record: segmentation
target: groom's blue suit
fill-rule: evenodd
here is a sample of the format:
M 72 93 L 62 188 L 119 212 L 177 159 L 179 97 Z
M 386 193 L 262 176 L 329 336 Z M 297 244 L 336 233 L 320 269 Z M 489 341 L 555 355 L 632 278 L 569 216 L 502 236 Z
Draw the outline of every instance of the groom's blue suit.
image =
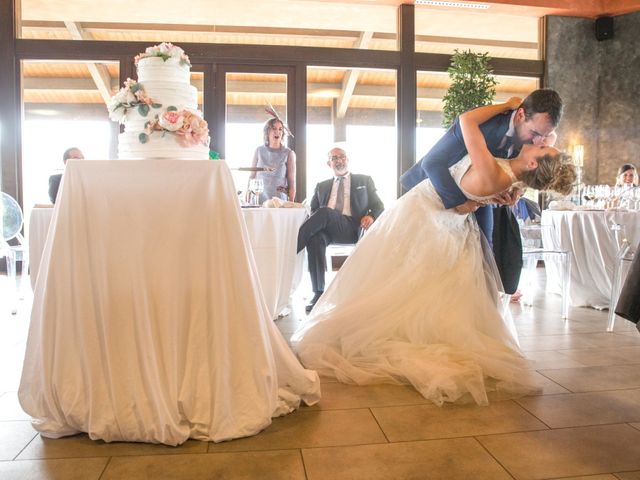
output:
M 448 172 L 450 168 L 467 154 L 458 118 L 444 135 L 424 157 L 400 177 L 400 184 L 409 190 L 426 178 L 430 179 L 435 189 L 442 199 L 445 208 L 452 208 L 464 203 L 467 199 Z M 510 138 L 504 143 L 505 135 L 508 131 L 512 110 L 492 118 L 480 126 L 489 150 L 495 157 L 508 158 L 508 150 L 511 145 Z M 492 209 L 488 207 L 482 207 L 476 211 L 476 217 L 480 228 L 490 242 L 492 241 L 493 221 Z M 516 155 L 518 151 L 514 149 L 512 156 Z

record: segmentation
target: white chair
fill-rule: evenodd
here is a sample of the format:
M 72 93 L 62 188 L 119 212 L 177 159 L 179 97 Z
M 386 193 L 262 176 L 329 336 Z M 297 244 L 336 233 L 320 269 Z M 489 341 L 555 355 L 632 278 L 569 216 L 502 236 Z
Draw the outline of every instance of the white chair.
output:
M 13 314 L 17 314 L 17 301 L 19 296 L 20 286 L 16 272 L 16 265 L 18 261 L 22 261 L 22 273 L 21 277 L 24 278 L 28 270 L 28 251 L 25 245 L 23 237 L 20 232 L 23 225 L 23 213 L 18 203 L 10 196 L 3 192 L 1 205 L 2 209 L 2 228 L 3 234 L 0 243 L 0 256 L 5 256 L 8 276 L 12 284 L 15 285 L 15 300 L 11 308 Z
M 621 291 L 624 279 L 634 258 L 635 253 L 627 238 L 624 225 L 614 223 L 611 228 L 618 246 L 618 251 L 616 255 L 611 285 L 611 293 L 609 305 L 608 323 L 607 332 L 613 332 L 616 317 L 615 310 Z
M 330 272 L 333 270 L 333 265 L 332 261 L 333 257 L 348 257 L 356 247 L 356 243 L 350 243 L 346 244 L 340 243 L 334 243 L 327 246 L 326 253 L 326 270 Z M 360 240 L 366 231 L 363 228 L 359 228 L 358 241 Z
M 569 304 L 569 290 L 571 274 L 571 252 L 565 250 L 560 247 L 546 248 L 543 245 L 543 231 L 553 229 L 552 225 L 529 224 L 531 225 L 521 225 L 520 230 L 522 238 L 523 252 L 523 303 L 529 305 L 533 305 L 533 293 L 535 288 L 537 263 L 541 260 L 545 262 L 545 267 L 550 259 L 560 269 L 562 296 L 562 309 L 561 316 L 564 320 L 568 318 Z M 550 238 L 550 235 L 544 235 Z

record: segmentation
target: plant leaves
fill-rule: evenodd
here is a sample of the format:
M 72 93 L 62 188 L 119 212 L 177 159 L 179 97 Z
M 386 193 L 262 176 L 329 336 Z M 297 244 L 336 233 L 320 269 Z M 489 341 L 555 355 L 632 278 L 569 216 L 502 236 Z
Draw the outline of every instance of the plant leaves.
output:
M 162 107 L 162 104 L 157 103 L 153 103 L 151 104 L 152 108 L 157 109 Z
M 140 143 L 144 144 L 148 142 L 150 136 L 143 132 L 139 134 L 138 138 L 140 142 Z
M 168 106 L 166 110 L 166 111 L 170 112 L 171 111 L 176 111 L 178 110 L 177 107 L 173 106 Z

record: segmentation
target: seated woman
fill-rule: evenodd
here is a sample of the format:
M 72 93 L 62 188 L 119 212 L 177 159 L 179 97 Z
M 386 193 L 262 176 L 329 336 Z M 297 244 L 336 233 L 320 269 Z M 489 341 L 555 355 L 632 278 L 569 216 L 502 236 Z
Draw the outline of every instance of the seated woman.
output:
M 258 147 L 254 154 L 252 167 L 264 167 L 264 171 L 252 172 L 249 178 L 249 182 L 254 178 L 261 178 L 264 183 L 264 189 L 259 198 L 259 204 L 275 196 L 283 200 L 294 201 L 296 192 L 296 157 L 295 152 L 284 145 L 284 141 L 289 131 L 279 117 L 275 116 L 266 122 L 263 130 L 264 144 Z
M 616 177 L 616 186 L 638 186 L 639 182 L 638 179 L 638 175 L 636 167 L 633 164 L 627 163 L 621 166 L 618 170 Z
M 424 180 L 402 197 L 373 224 L 316 305 L 312 314 L 293 336 L 294 346 L 305 366 L 342 382 L 362 385 L 379 383 L 412 384 L 423 396 L 436 404 L 473 399 L 479 404 L 488 404 L 487 390 L 500 390 L 513 394 L 527 394 L 537 390 L 538 386 L 519 347 L 513 320 L 501 310 L 498 279 L 492 254 L 481 247 L 481 234 L 472 214 L 460 215 L 453 209 L 446 210 L 429 180 Z M 565 193 L 570 191 L 575 177 L 575 169 L 557 149 L 544 146 L 524 145 L 519 155 L 511 161 L 496 159 L 489 153 L 479 127 L 487 119 L 510 108 L 510 102 L 469 111 L 461 116 L 461 127 L 469 155 L 450 168 L 453 177 L 467 197 L 478 205 L 490 201 L 494 195 L 520 183 L 542 190 L 550 189 Z

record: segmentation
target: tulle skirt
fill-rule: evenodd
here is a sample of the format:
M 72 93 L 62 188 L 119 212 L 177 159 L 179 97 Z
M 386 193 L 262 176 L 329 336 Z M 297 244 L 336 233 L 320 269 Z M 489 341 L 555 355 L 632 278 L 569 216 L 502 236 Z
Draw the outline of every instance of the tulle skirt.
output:
M 424 181 L 405 195 L 377 220 L 360 242 L 316 305 L 311 315 L 292 337 L 295 348 L 305 366 L 342 382 L 363 385 L 380 383 L 411 384 L 426 398 L 439 405 L 448 402 L 475 400 L 480 405 L 488 404 L 487 391 L 498 390 L 513 395 L 528 394 L 540 390 L 528 362 L 520 351 L 512 318 L 500 300 L 494 258 L 483 253 L 480 233 L 472 215 L 461 215 L 445 209 L 429 181 Z

